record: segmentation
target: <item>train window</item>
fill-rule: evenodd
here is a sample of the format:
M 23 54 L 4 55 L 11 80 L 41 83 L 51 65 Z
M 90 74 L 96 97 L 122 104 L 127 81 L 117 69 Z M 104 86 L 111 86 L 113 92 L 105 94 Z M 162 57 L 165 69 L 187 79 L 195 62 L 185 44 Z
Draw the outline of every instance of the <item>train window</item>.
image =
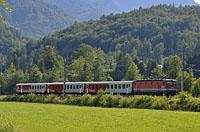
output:
M 67 85 L 67 89 L 69 89 L 69 85 Z
M 121 84 L 119 84 L 119 89 L 121 89 Z
M 113 85 L 111 83 L 111 89 L 113 89 Z
M 72 89 L 72 85 L 70 85 L 70 89 Z
M 115 89 L 117 89 L 117 84 L 115 84 Z
M 126 87 L 125 83 L 124 85 L 123 83 L 123 89 L 127 88 Z

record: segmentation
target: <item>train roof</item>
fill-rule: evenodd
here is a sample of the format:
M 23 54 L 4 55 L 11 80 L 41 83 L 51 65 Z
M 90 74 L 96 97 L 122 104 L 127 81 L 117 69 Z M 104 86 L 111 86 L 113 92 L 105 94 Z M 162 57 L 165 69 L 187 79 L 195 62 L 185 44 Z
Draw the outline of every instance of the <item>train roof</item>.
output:
M 103 81 L 101 82 L 65 82 L 65 84 L 99 84 L 114 83 L 131 83 L 134 81 Z M 52 85 L 59 84 L 61 84 L 59 85 L 64 84 L 64 82 L 55 82 L 51 83 L 19 83 L 15 85 Z
M 104 81 L 90 82 L 65 82 L 66 85 L 67 84 L 109 84 L 113 83 L 111 84 L 127 83 L 132 83 L 136 81 L 136 82 L 145 81 L 172 81 L 176 82 L 176 80 L 174 79 L 151 79 L 147 80 L 140 80 L 126 81 Z M 64 84 L 64 82 L 54 82 L 52 83 L 19 83 L 15 85 L 60 85 Z
M 135 80 L 138 81 L 176 81 L 176 79 L 144 79 L 142 80 Z

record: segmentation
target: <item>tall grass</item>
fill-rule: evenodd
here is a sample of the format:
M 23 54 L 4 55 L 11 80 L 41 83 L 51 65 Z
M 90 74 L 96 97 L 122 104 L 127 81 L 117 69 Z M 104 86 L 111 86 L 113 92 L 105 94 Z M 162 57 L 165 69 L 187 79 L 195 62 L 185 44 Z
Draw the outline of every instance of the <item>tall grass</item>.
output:
M 0 113 L 0 132 L 14 132 L 14 124 L 12 120 L 13 119 L 9 117 L 11 116 L 1 115 Z

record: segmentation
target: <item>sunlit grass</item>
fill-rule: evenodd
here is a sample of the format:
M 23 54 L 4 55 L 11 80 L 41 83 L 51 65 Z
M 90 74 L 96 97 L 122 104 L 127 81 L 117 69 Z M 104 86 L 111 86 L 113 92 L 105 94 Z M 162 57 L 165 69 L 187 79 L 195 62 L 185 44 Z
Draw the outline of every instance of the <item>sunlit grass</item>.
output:
M 157 111 L 151 110 L 129 109 L 118 109 L 114 108 L 110 109 L 105 108 L 85 107 L 68 106 L 60 105 L 35 104 L 15 103 L 0 103 L 0 115 L 5 118 L 11 119 L 14 126 L 14 130 L 18 132 L 47 132 L 55 132 L 59 131 L 60 132 L 64 131 L 77 132 L 82 131 L 87 132 L 91 131 L 92 132 L 129 132 L 140 132 L 144 131 L 151 132 L 164 132 L 162 131 L 171 132 L 178 132 L 176 131 L 185 132 L 200 132 L 200 113 L 184 112 Z

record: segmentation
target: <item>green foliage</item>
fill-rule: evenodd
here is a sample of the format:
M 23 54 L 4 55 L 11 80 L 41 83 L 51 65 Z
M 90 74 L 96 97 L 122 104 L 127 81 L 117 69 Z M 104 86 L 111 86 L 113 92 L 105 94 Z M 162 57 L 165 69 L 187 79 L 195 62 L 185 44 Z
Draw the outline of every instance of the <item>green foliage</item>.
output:
M 154 79 L 164 79 L 166 75 L 165 74 L 163 70 L 162 66 L 157 66 L 156 69 L 155 67 L 151 73 L 151 77 L 149 78 Z
M 43 76 L 42 72 L 40 70 L 37 65 L 33 65 L 31 68 L 29 75 L 29 82 L 36 82 L 34 83 L 38 82 L 42 82 Z
M 192 95 L 196 97 L 200 97 L 200 79 L 197 79 L 196 82 L 195 80 L 191 90 Z
M 56 51 L 55 47 L 51 46 L 47 46 L 42 49 L 41 50 L 39 56 L 38 64 L 40 68 L 40 69 L 43 73 L 44 77 L 43 82 L 52 82 L 64 80 L 61 78 L 63 78 L 64 66 L 64 62 L 62 57 L 58 55 L 57 51 Z
M 74 53 L 74 55 L 72 61 L 68 66 L 67 68 L 68 76 L 69 81 L 99 81 L 108 80 L 109 76 L 109 69 L 108 65 L 106 61 L 106 57 L 103 51 L 99 49 L 93 48 L 91 46 L 84 44 L 82 44 Z
M 6 0 L 0 0 L 0 5 L 2 5 L 7 11 L 12 12 L 12 10 L 9 6 Z
M 61 104 L 72 105 L 87 106 L 93 106 L 106 107 L 133 108 L 151 109 L 166 110 L 174 110 L 191 111 L 200 112 L 200 98 L 195 98 L 191 96 L 193 95 L 184 92 L 172 97 L 146 96 L 134 96 L 125 97 L 118 95 L 107 94 L 103 92 L 100 92 L 96 95 L 92 95 L 74 96 L 69 96 L 63 97 L 55 95 L 50 95 L 42 96 L 36 95 L 30 94 L 32 95 L 12 96 L 2 96 L 0 97 L 0 101 L 8 101 L 29 102 L 40 103 Z
M 83 43 L 87 43 L 94 47 L 102 48 L 106 53 L 115 50 L 116 45 L 121 45 L 120 50 L 126 53 L 130 53 L 134 50 L 137 51 L 136 56 L 146 63 L 150 60 L 152 60 L 159 64 L 162 64 L 163 58 L 168 57 L 171 55 L 179 54 L 184 44 L 186 45 L 186 51 L 184 51 L 190 55 L 188 57 L 199 53 L 199 44 L 197 41 L 199 40 L 198 36 L 199 32 L 196 30 L 199 24 L 200 20 L 195 16 L 199 14 L 198 11 L 198 7 L 179 7 L 163 5 L 155 6 L 148 9 L 141 9 L 137 10 L 127 13 L 118 14 L 114 15 L 112 14 L 103 17 L 99 20 L 87 21 L 89 22 L 76 23 L 69 28 L 66 29 L 44 38 L 39 44 L 42 45 L 49 44 L 46 42 L 53 41 L 56 48 L 59 49 L 62 55 L 66 55 L 69 54 Z M 182 42 L 183 39 L 188 41 Z
M 194 84 L 195 79 L 193 75 L 193 72 L 191 71 L 190 70 L 188 74 L 188 72 L 184 72 L 184 91 L 186 91 L 191 92 L 192 90 L 192 88 Z M 181 86 L 181 75 L 178 75 L 177 80 L 177 87 L 180 88 Z
M 132 62 L 130 55 L 128 54 L 119 53 L 119 54 L 116 58 L 116 67 L 114 71 L 113 76 L 114 80 L 118 80 L 116 81 L 122 80 L 126 73 L 128 69 Z
M 180 75 L 182 61 L 181 61 L 180 57 L 176 56 L 171 56 L 167 59 L 166 63 L 167 67 L 167 69 L 166 73 L 168 78 L 175 79 Z
M 2 80 L 3 78 L 2 82 L 2 84 L 3 82 L 2 87 L 5 88 L 4 92 L 9 93 L 14 93 L 14 89 L 16 84 L 20 82 L 24 82 L 29 79 L 28 78 L 26 75 L 26 73 L 25 73 L 21 70 L 17 70 L 15 66 L 12 63 L 9 68 L 6 70 L 5 74 L 2 75 Z
M 74 18 L 67 14 L 61 9 L 57 8 L 57 7 L 44 2 L 43 0 L 14 0 L 16 1 L 11 0 L 7 0 L 13 11 L 12 13 L 3 12 L 3 14 L 6 18 L 9 24 L 16 28 L 20 30 L 23 35 L 29 37 L 34 38 L 38 38 L 44 36 L 71 25 L 74 21 Z
M 137 80 L 141 79 L 141 76 L 138 69 L 137 65 L 134 63 L 130 64 L 130 65 L 125 75 L 124 80 Z

